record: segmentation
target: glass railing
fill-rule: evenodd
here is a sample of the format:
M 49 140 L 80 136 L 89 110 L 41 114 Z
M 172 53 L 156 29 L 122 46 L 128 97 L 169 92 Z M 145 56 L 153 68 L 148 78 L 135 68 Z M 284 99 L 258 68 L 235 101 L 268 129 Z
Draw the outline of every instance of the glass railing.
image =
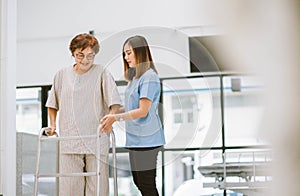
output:
M 270 173 L 257 173 L 265 166 L 257 165 L 268 163 L 272 160 L 269 151 L 268 141 L 261 137 L 261 121 L 264 114 L 264 89 L 262 83 L 251 75 L 227 74 L 196 75 L 187 77 L 161 78 L 162 95 L 159 107 L 159 113 L 163 122 L 167 143 L 164 150 L 160 152 L 158 157 L 157 184 L 161 195 L 188 195 L 188 191 L 195 191 L 205 195 L 243 195 L 243 191 L 235 192 L 233 188 L 226 186 L 225 182 L 231 182 L 237 187 L 241 181 L 245 188 L 254 189 L 258 186 L 267 186 L 271 178 Z M 30 140 L 31 135 L 35 135 L 40 128 L 47 123 L 47 111 L 44 104 L 50 86 L 17 87 L 17 126 L 18 134 L 23 134 L 23 140 L 22 145 L 26 145 L 25 141 Z M 117 146 L 118 187 L 119 195 L 140 195 L 132 181 L 127 152 L 125 148 L 125 135 L 124 124 L 120 123 L 114 125 L 114 131 L 116 136 Z M 18 171 L 23 177 L 23 189 L 30 193 L 34 170 L 34 163 L 31 168 L 20 167 Z M 19 160 L 35 160 L 34 150 L 27 149 L 33 153 L 23 152 L 17 156 Z M 117 82 L 121 96 L 124 96 L 125 84 L 122 80 Z M 55 193 L 55 179 L 40 183 L 50 183 Z M 232 172 L 238 167 L 245 166 L 245 171 Z M 111 188 L 113 181 L 110 177 Z

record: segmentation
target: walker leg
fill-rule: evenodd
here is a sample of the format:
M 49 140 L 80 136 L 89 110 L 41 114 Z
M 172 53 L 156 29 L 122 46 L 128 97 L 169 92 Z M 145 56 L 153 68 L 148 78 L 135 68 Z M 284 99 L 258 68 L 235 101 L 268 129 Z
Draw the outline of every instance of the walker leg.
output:
M 60 173 L 60 141 L 57 142 L 57 146 L 56 153 L 57 153 L 56 156 L 56 172 L 59 173 Z M 59 177 L 56 177 L 56 196 L 59 196 Z
M 97 180 L 97 196 L 100 196 L 100 166 L 101 162 L 100 157 L 101 159 L 100 154 L 101 156 L 100 145 L 100 141 L 101 137 L 100 135 L 100 131 L 97 131 L 97 143 L 96 154 L 97 168 L 96 172 Z
M 113 168 L 114 184 L 114 196 L 117 196 L 118 194 L 117 176 L 116 160 L 116 148 L 115 137 L 114 132 L 111 132 L 112 142 L 112 146 L 113 162 Z
M 36 162 L 36 168 L 34 184 L 34 196 L 37 196 L 38 190 L 38 179 L 39 171 L 40 155 L 41 142 L 40 140 L 41 136 L 41 132 L 43 132 L 43 128 L 42 128 L 39 134 L 38 139 L 37 153 Z

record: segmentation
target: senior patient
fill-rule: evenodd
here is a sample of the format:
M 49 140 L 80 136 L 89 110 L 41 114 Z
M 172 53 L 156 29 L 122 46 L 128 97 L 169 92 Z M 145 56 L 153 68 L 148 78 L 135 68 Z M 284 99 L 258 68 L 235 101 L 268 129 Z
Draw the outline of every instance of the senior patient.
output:
M 101 65 L 94 64 L 94 59 L 99 51 L 99 44 L 97 39 L 93 36 L 89 34 L 79 34 L 71 40 L 69 48 L 74 59 L 75 63 L 71 66 L 63 68 L 55 74 L 52 87 L 46 105 L 50 120 L 50 126 L 51 130 L 47 136 L 53 135 L 57 127 L 56 124 L 57 113 L 59 110 L 59 131 L 60 135 L 65 137 L 70 136 L 96 135 L 97 128 L 100 123 L 100 119 L 105 115 L 116 111 L 121 103 L 121 99 L 117 90 L 116 84 L 110 72 Z M 95 172 L 97 168 L 97 159 L 100 158 L 95 156 L 96 146 L 96 139 L 84 139 L 82 138 L 78 140 L 66 141 L 61 141 L 60 154 L 60 173 L 67 173 Z M 97 180 L 95 176 L 65 177 L 60 178 L 60 188 L 59 193 L 63 196 L 89 196 L 96 195 Z M 109 196 L 108 177 L 108 165 L 109 135 L 106 133 L 101 133 L 101 139 L 100 188 L 100 192 L 101 196 Z M 106 129 L 113 129 L 109 127 Z

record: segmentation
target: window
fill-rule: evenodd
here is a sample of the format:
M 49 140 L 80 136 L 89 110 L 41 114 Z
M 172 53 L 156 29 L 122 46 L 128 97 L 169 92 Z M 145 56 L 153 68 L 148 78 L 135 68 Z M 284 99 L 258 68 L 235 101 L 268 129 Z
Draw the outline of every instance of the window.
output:
M 238 77 L 224 77 L 224 114 L 225 118 L 224 120 L 226 144 L 229 145 L 262 145 L 267 143 L 257 134 L 261 128 L 260 126 L 264 110 L 264 91 L 263 84 L 257 78 L 248 76 Z
M 16 91 L 16 128 L 18 132 L 24 132 L 33 134 L 37 134 L 39 132 L 37 131 L 41 129 L 41 109 L 40 92 L 41 88 L 18 88 Z
M 174 123 L 182 123 L 182 114 L 180 113 L 175 113 L 174 116 Z
M 189 123 L 193 123 L 194 121 L 193 116 L 194 118 L 193 112 L 188 112 L 187 115 L 187 122 Z

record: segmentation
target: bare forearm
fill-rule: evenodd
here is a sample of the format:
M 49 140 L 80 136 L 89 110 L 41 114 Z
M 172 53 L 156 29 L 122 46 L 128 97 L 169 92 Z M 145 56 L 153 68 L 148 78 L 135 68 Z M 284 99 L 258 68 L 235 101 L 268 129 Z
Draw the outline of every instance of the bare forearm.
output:
M 101 119 L 103 130 L 105 130 L 109 128 L 113 123 L 117 121 L 128 120 L 132 120 L 145 117 L 148 113 L 152 103 L 150 100 L 146 99 L 141 99 L 139 104 L 139 108 L 126 112 L 120 113 L 110 113 L 110 114 L 105 116 Z
M 118 114 L 115 114 L 116 119 L 117 121 L 122 120 L 132 120 L 140 118 L 146 117 L 148 113 L 152 103 L 149 99 L 142 98 L 144 99 L 140 99 L 139 106 L 139 108 L 122 113 Z
M 137 109 L 126 112 L 117 114 L 115 114 L 116 121 L 125 120 L 132 120 L 145 117 L 147 115 L 148 111 L 145 111 L 139 108 Z
M 56 129 L 56 124 L 57 110 L 53 108 L 48 108 L 48 113 L 50 121 L 50 127 L 55 127 Z

